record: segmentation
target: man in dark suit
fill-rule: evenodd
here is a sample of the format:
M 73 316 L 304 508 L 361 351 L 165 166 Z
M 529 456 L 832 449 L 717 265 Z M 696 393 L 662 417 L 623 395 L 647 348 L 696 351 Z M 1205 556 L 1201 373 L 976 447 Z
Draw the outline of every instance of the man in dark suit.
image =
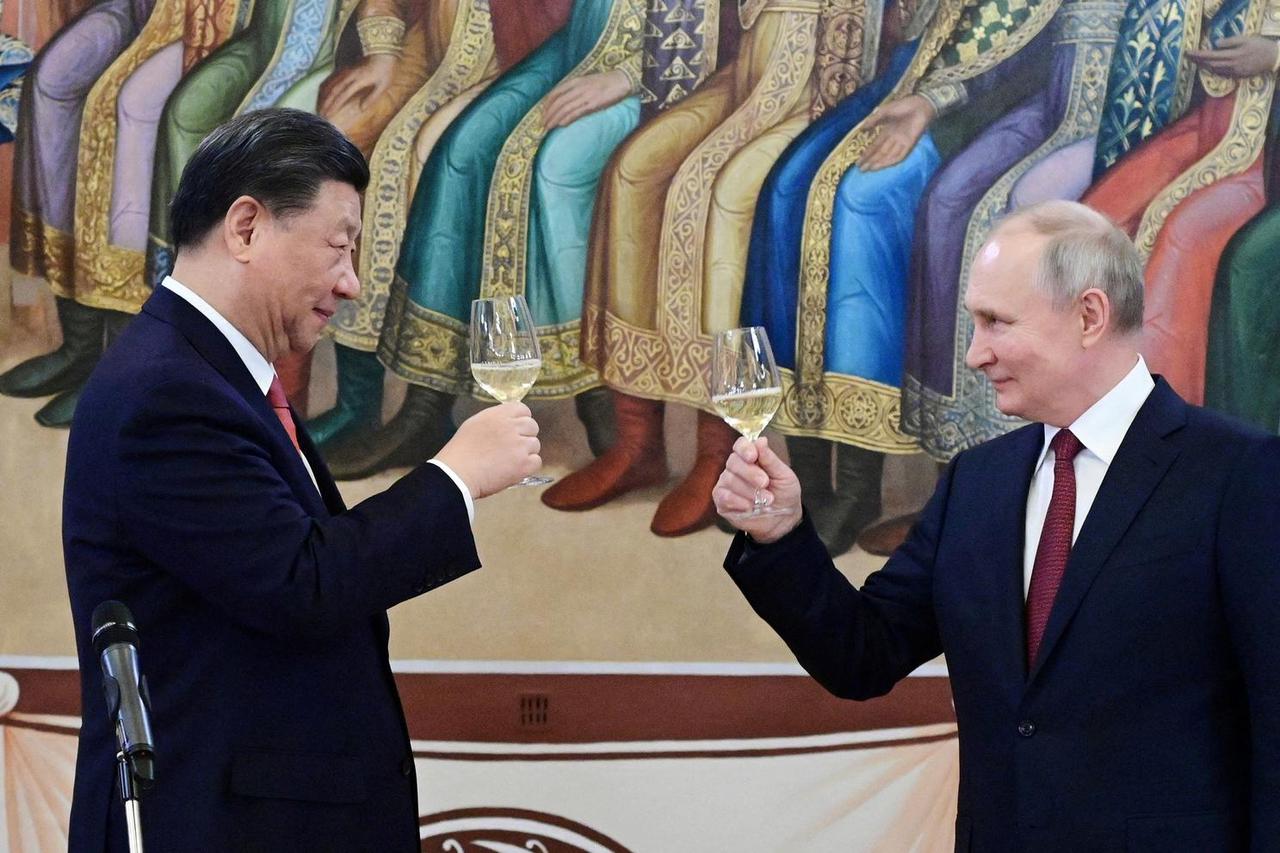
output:
M 472 501 L 512 484 L 540 466 L 537 425 L 521 403 L 488 408 L 463 423 L 434 460 L 420 465 L 382 492 L 348 509 L 282 391 L 271 364 L 284 353 L 310 351 L 339 302 L 359 293 L 352 262 L 368 168 L 358 150 L 325 120 L 291 109 L 247 113 L 212 132 L 190 159 L 170 211 L 178 255 L 174 271 L 103 359 L 84 392 L 71 432 L 65 487 L 63 546 L 80 663 L 83 713 L 70 831 L 71 851 L 124 851 L 124 813 L 116 786 L 115 744 L 90 633 L 92 612 L 103 600 L 116 599 L 130 607 L 142 634 L 141 665 L 149 683 L 157 750 L 157 785 L 142 800 L 143 839 L 155 851 L 409 851 L 418 849 L 416 786 L 410 742 L 388 660 L 388 608 L 480 567 L 470 527 Z
M 975 262 L 965 299 L 976 326 L 967 362 L 991 379 L 1000 411 L 1036 422 L 960 454 L 951 462 L 907 542 L 858 590 L 835 568 L 801 509 L 797 478 L 766 445 L 740 440 L 714 492 L 719 511 L 741 529 L 724 564 L 753 607 L 781 636 L 807 670 L 836 696 L 861 699 L 882 695 L 917 666 L 945 652 L 959 724 L 960 772 L 956 847 L 957 851 L 1160 851 L 1164 853 L 1280 850 L 1280 536 L 1280 440 L 1185 403 L 1158 377 L 1153 380 L 1135 346 L 1142 319 L 1142 264 L 1132 244 L 1104 218 L 1079 204 L 1056 202 L 1029 208 L 1002 223 Z M 741 518 L 756 489 L 789 514 Z

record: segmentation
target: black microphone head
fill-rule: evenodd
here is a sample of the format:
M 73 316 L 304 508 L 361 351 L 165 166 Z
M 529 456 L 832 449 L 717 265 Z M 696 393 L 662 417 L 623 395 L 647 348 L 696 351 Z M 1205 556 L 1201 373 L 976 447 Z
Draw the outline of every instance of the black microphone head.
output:
M 131 612 L 122 602 L 108 599 L 97 606 L 92 615 L 92 640 L 95 652 L 99 656 L 108 647 L 116 643 L 124 642 L 136 647 L 138 643 L 138 634 Z

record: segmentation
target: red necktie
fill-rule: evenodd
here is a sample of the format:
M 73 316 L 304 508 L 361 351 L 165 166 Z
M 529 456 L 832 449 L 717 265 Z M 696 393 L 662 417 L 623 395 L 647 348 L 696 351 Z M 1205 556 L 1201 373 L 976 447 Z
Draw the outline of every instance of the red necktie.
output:
M 1073 461 L 1084 446 L 1068 429 L 1061 429 L 1049 444 L 1055 455 L 1053 490 L 1035 556 L 1026 605 L 1026 638 L 1028 667 L 1034 666 L 1043 635 L 1070 553 L 1075 520 L 1076 484 Z
M 301 449 L 297 437 L 296 426 L 281 382 L 278 376 L 274 376 L 267 392 L 267 399 L 288 435 L 294 447 L 301 454 Z

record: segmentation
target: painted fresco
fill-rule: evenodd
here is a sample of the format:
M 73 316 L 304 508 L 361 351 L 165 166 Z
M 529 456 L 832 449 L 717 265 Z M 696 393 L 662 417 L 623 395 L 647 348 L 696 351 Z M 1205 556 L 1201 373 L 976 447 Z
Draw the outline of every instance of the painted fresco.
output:
M 13 269 L 49 283 L 64 344 L 0 374 L 0 393 L 49 398 L 35 418 L 42 427 L 66 427 L 94 362 L 173 264 L 165 208 L 193 146 L 216 124 L 245 110 L 286 105 L 325 114 L 355 141 L 373 164 L 359 263 L 364 292 L 334 320 L 337 406 L 310 413 L 312 429 L 339 479 L 357 479 L 428 456 L 451 434 L 455 401 L 479 394 L 466 364 L 467 305 L 476 296 L 524 293 L 537 319 L 544 367 L 530 398 L 572 398 L 596 460 L 545 491 L 542 501 L 556 510 L 584 510 L 665 479 L 663 415 L 671 405 L 694 407 L 694 465 L 654 508 L 653 533 L 677 537 L 713 523 L 709 491 L 735 434 L 710 411 L 707 376 L 711 335 L 737 325 L 765 325 L 783 366 L 787 392 L 776 420 L 832 552 L 843 553 L 879 518 L 885 457 L 922 452 L 939 461 L 1017 425 L 996 411 L 991 386 L 962 362 L 971 328 L 959 305 L 972 255 L 1003 213 L 1045 198 L 1084 199 L 1130 231 L 1149 262 L 1145 357 L 1183 395 L 1273 428 L 1280 424 L 1265 264 L 1276 228 L 1268 197 L 1273 73 L 1248 64 L 1248 49 L 1266 54 L 1280 16 L 1269 0 L 981 0 L 574 0 L 98 0 L 55 32 L 26 78 L 17 112 L 10 259 Z M 307 412 L 311 357 L 277 365 L 297 406 Z M 404 404 L 384 422 L 383 390 L 389 374 L 408 384 Z M 901 526 L 876 541 L 891 546 Z
M 490 593 L 459 593 L 486 639 L 467 634 L 471 615 L 458 616 L 407 655 L 452 658 L 623 660 L 631 642 L 642 660 L 789 660 L 784 649 L 750 618 L 738 596 L 705 580 L 728 540 L 714 530 L 710 491 L 736 436 L 710 406 L 708 375 L 713 334 L 742 324 L 766 327 L 784 377 L 784 400 L 770 428 L 802 480 L 808 510 L 833 556 L 884 555 L 902 538 L 936 465 L 1019 424 L 997 412 L 988 380 L 963 364 L 972 328 L 960 305 L 970 263 L 1001 215 L 1045 199 L 1079 199 L 1110 216 L 1135 239 L 1147 263 L 1143 355 L 1187 399 L 1280 431 L 1280 311 L 1272 268 L 1280 248 L 1275 41 L 1280 38 L 1280 0 L 64 0 L 10 1 L 0 20 L 0 212 L 7 212 L 9 267 L 28 287 L 0 308 L 0 395 L 39 402 L 11 447 L 62 453 L 48 437 L 69 426 L 88 373 L 174 263 L 166 209 L 192 150 L 216 124 L 247 110 L 283 105 L 324 114 L 354 141 L 372 165 L 357 263 L 363 292 L 335 315 L 323 356 L 290 357 L 275 366 L 342 486 L 363 497 L 386 475 L 431 456 L 482 398 L 468 367 L 467 306 L 476 297 L 523 293 L 537 322 L 544 366 L 529 400 L 563 408 L 577 444 L 543 453 L 572 463 L 549 488 L 477 520 L 477 538 L 572 563 L 585 551 L 620 552 L 590 568 L 597 587 L 559 566 L 573 592 L 496 584 L 509 610 L 479 608 Z M 920 731 L 919 755 L 889 773 L 873 763 L 796 766 L 797 786 L 827 784 L 831 811 L 774 830 L 828 840 L 900 813 L 902 804 L 853 802 L 841 778 L 910 779 L 901 798 L 920 814 L 918 849 L 949 849 L 954 797 L 953 729 Z M 68 773 L 75 709 L 57 707 L 59 731 L 39 713 L 5 735 L 11 765 L 28 752 Z M 56 519 L 36 514 L 0 529 L 0 558 L 27 552 L 28 532 L 56 543 Z M 9 334 L 8 322 L 24 310 L 56 335 Z M 610 637 L 611 610 L 627 610 L 633 636 Z M 589 630 L 562 618 L 570 609 L 596 613 Z M 649 530 L 610 527 L 636 518 L 637 501 Z M 647 564 L 685 572 L 676 585 Z M 18 696 L 0 678 L 0 709 Z M 878 716 L 867 728 L 898 731 Z M 903 475 L 912 458 L 925 478 Z

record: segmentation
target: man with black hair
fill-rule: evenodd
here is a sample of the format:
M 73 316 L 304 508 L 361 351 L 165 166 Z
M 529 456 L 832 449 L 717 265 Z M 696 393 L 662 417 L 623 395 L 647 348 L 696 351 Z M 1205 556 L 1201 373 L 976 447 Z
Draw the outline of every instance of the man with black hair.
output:
M 360 196 L 370 177 L 361 153 L 327 121 L 298 110 L 266 110 L 244 114 L 213 131 L 188 162 L 171 209 L 177 264 L 90 378 L 71 430 L 64 501 L 64 552 L 81 668 L 83 717 L 70 830 L 72 851 L 125 851 L 125 815 L 115 789 L 115 743 L 91 635 L 91 613 L 102 600 L 121 600 L 132 610 L 144 641 L 140 663 L 149 683 L 157 748 L 157 785 L 145 798 L 143 839 L 157 850 L 409 851 L 418 849 L 416 786 L 408 734 L 388 661 L 386 609 L 480 567 L 470 526 L 474 500 L 509 486 L 540 467 L 538 427 L 522 403 L 490 407 L 466 421 L 434 459 L 418 466 L 383 492 L 347 509 L 314 445 L 285 399 L 271 362 L 312 348 L 340 301 L 359 294 L 351 257 L 361 221 Z

